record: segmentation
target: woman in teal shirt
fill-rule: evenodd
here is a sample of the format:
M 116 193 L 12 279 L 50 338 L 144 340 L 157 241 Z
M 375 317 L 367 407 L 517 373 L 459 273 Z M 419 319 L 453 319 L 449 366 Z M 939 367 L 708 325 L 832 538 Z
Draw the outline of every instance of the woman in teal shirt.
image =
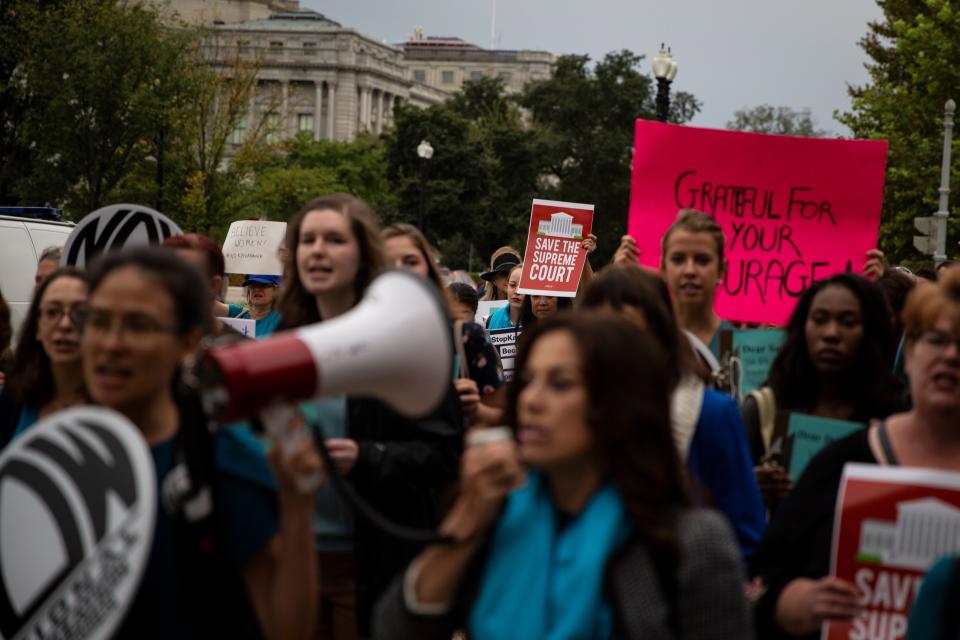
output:
M 249 275 L 243 283 L 245 290 L 245 296 L 249 306 L 247 309 L 233 304 L 229 305 L 229 317 L 241 319 L 252 319 L 256 321 L 255 338 L 260 339 L 270 336 L 276 329 L 282 316 L 275 308 L 278 290 L 283 278 L 273 275 Z

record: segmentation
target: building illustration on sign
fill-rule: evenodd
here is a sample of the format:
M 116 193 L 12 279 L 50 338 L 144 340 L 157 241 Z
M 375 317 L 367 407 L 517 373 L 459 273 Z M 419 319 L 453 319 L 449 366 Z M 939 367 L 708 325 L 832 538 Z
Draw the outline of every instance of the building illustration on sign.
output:
M 857 556 L 857 561 L 925 572 L 941 556 L 960 553 L 960 509 L 935 497 L 902 502 L 897 505 L 897 522 L 865 519 L 861 531 L 860 547 Z
M 541 220 L 538 227 L 538 235 L 558 237 L 574 239 L 582 239 L 583 235 L 583 225 L 573 224 L 573 216 L 564 212 L 557 212 L 552 214 L 550 220 Z

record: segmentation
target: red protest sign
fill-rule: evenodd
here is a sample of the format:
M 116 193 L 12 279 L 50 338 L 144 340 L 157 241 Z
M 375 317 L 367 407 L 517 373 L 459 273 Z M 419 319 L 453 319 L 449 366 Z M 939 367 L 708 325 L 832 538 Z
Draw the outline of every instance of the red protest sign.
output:
M 831 563 L 831 574 L 857 585 L 863 593 L 863 613 L 850 623 L 831 623 L 824 628 L 823 640 L 846 640 L 850 638 L 882 638 L 890 640 L 906 638 L 909 613 L 924 575 L 938 558 L 960 552 L 960 473 L 911 468 L 884 467 L 875 465 L 847 464 L 844 469 L 836 510 Z
M 800 293 L 813 282 L 844 270 L 861 271 L 866 252 L 877 244 L 887 150 L 887 141 L 856 141 L 789 137 L 687 127 L 637 120 L 628 231 L 638 244 L 643 265 L 660 268 L 662 236 L 682 208 L 694 208 L 714 215 L 725 233 L 728 271 L 717 291 L 716 310 L 721 317 L 732 320 L 785 324 Z
M 521 294 L 546 295 L 561 297 L 575 297 L 586 261 L 586 251 L 581 247 L 582 241 L 591 233 L 594 205 L 534 199 L 532 207 L 531 218 L 522 271 L 518 289 Z

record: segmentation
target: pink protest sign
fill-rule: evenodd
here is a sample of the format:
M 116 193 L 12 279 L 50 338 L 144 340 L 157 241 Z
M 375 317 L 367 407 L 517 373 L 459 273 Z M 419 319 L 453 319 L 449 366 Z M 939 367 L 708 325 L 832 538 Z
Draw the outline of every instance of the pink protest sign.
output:
M 861 271 L 867 251 L 877 245 L 887 151 L 887 141 L 859 141 L 790 137 L 688 127 L 637 120 L 628 232 L 636 240 L 643 265 L 660 268 L 661 238 L 681 208 L 694 208 L 714 215 L 725 232 L 728 271 L 717 291 L 716 311 L 721 317 L 732 320 L 785 324 L 800 293 L 813 282 L 845 270 Z
M 522 271 L 518 289 L 520 293 L 564 297 L 575 297 L 586 261 L 586 253 L 581 242 L 591 233 L 594 205 L 534 199 L 532 207 L 531 218 Z

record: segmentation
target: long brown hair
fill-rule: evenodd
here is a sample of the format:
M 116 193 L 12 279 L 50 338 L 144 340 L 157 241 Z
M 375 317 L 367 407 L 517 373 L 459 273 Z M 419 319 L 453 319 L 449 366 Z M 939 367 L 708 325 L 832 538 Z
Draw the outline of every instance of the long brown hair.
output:
M 429 280 L 436 286 L 438 291 L 443 293 L 445 285 L 437 263 L 435 251 L 423 234 L 417 227 L 406 223 L 398 223 L 385 228 L 381 234 L 384 241 L 398 237 L 408 237 L 421 254 L 427 265 Z
M 360 262 L 355 282 L 355 297 L 358 302 L 375 276 L 383 270 L 385 263 L 379 218 L 364 201 L 346 193 L 334 193 L 310 200 L 288 221 L 285 245 L 288 250 L 286 254 L 284 283 L 277 307 L 282 316 L 280 328 L 285 329 L 308 325 L 321 320 L 315 297 L 305 289 L 299 277 L 296 258 L 303 221 L 308 214 L 315 211 L 331 210 L 339 213 L 346 218 L 359 246 Z
M 9 388 L 14 398 L 22 404 L 37 407 L 41 407 L 51 401 L 57 392 L 49 357 L 36 337 L 40 314 L 40 304 L 47 289 L 55 281 L 62 278 L 72 278 L 82 281 L 90 290 L 90 279 L 86 273 L 74 267 L 63 267 L 51 274 L 37 286 L 25 319 L 20 328 L 19 338 L 15 350 L 9 378 Z
M 636 533 L 653 554 L 675 565 L 677 549 L 672 523 L 676 510 L 689 504 L 680 459 L 673 439 L 670 415 L 670 378 L 666 355 L 656 342 L 633 322 L 609 312 L 577 310 L 559 313 L 535 324 L 521 335 L 515 369 L 516 375 L 508 390 L 508 402 L 505 417 L 508 425 L 517 426 L 517 400 L 524 387 L 524 371 L 533 345 L 546 334 L 563 331 L 571 334 L 580 352 L 583 374 L 589 397 L 588 426 L 593 436 L 595 457 L 617 486 L 636 529 Z

